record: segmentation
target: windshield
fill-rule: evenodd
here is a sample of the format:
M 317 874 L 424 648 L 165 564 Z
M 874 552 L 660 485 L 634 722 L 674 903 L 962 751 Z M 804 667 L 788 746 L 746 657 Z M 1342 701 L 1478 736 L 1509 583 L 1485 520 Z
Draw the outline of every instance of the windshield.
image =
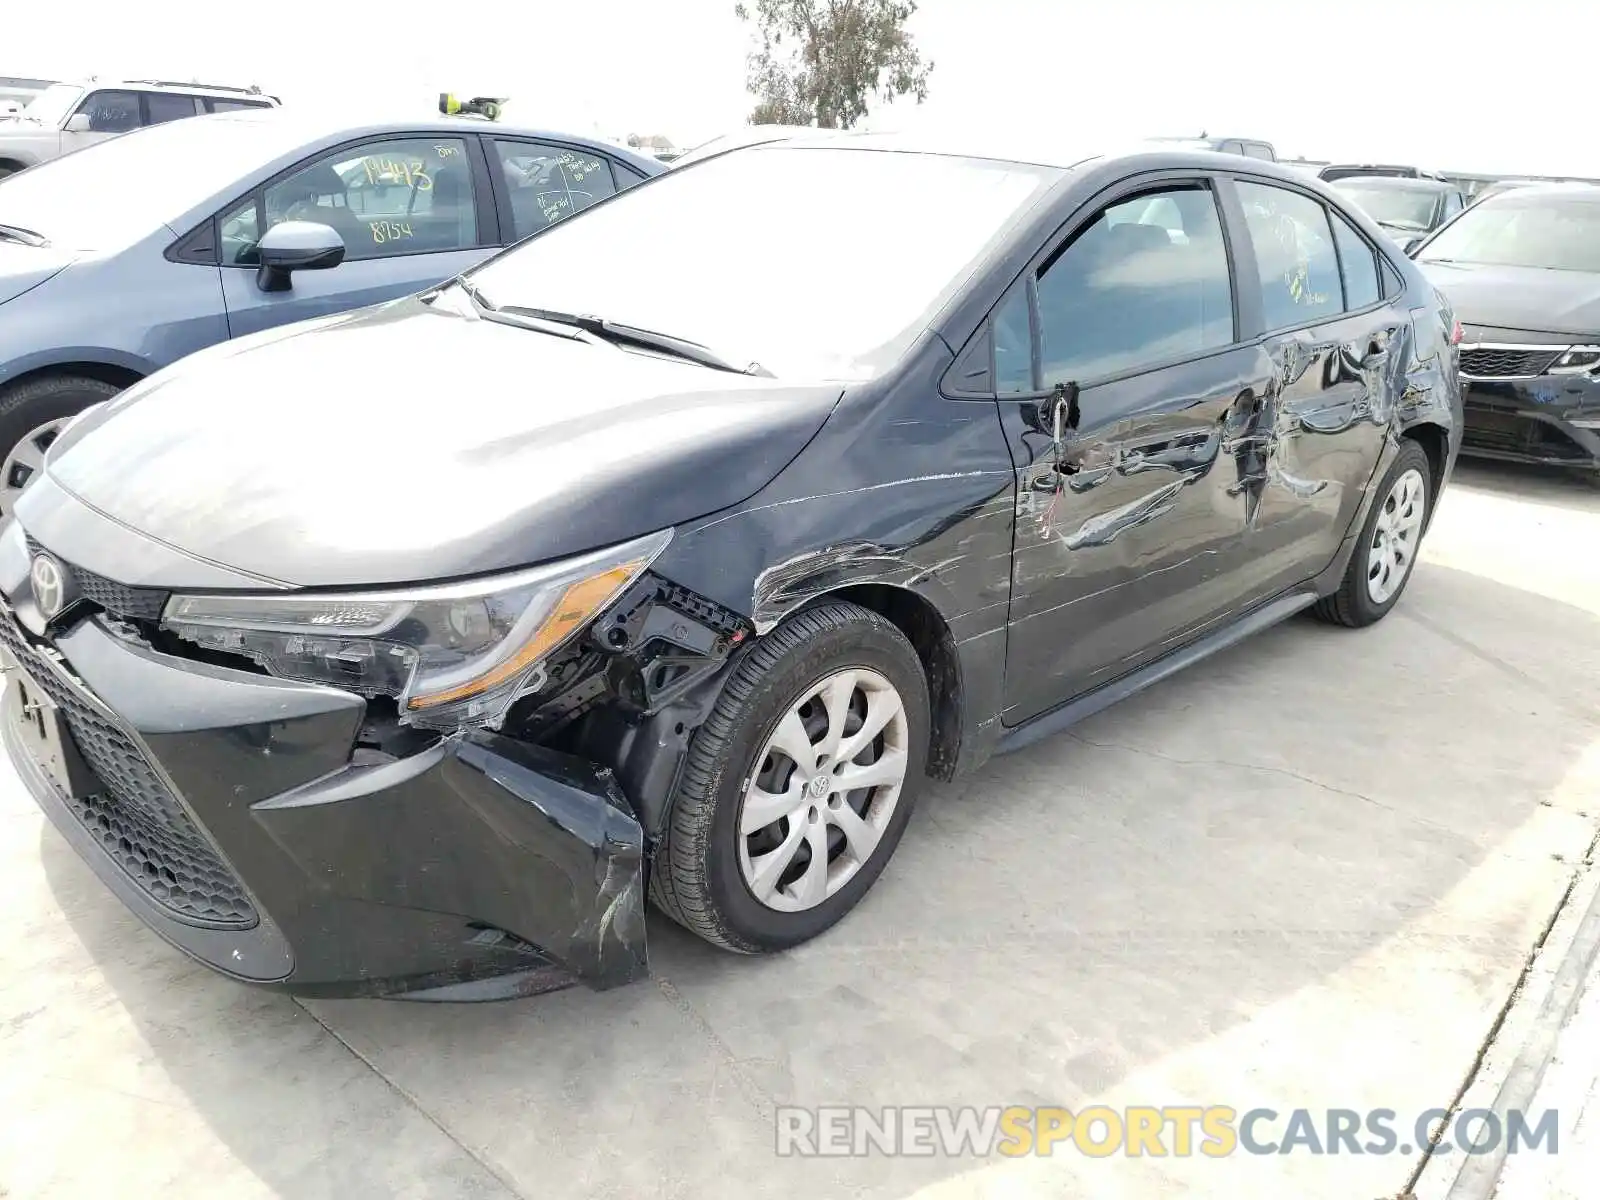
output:
M 473 273 L 473 281 L 489 302 L 589 315 L 690 339 L 738 362 L 755 362 L 774 374 L 847 379 L 871 375 L 905 351 L 977 258 L 1013 218 L 1062 174 L 1055 169 L 955 157 L 852 149 L 770 146 L 742 150 L 664 175 L 545 233 Z
M 1433 239 L 1418 256 L 1420 261 L 1454 262 L 1531 267 L 1600 273 L 1600 193 L 1586 197 L 1538 195 L 1515 189 L 1475 205 Z
M 82 97 L 85 91 L 82 86 L 58 83 L 50 85 L 33 98 L 23 109 L 20 115 L 23 120 L 36 121 L 47 126 L 58 126 Z
M 1346 196 L 1375 221 L 1381 224 L 1421 230 L 1431 227 L 1438 198 L 1437 191 L 1426 189 L 1411 189 L 1340 182 L 1335 189 Z
M 36 232 L 55 245 L 80 251 L 119 247 L 150 234 L 295 144 L 301 136 L 273 122 L 222 117 L 198 117 L 155 126 L 105 140 L 0 180 L 0 223 Z

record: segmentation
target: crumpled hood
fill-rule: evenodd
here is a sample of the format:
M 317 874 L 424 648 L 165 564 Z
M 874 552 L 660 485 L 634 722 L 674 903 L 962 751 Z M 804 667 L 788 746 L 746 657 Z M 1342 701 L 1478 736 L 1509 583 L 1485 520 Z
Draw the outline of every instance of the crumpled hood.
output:
M 18 296 L 56 275 L 74 260 L 77 252 L 48 246 L 36 247 L 0 239 L 0 305 Z
M 47 472 L 55 483 L 107 517 L 190 555 L 292 586 L 347 586 L 436 580 L 532 564 L 672 526 L 744 500 L 768 483 L 820 429 L 842 393 L 838 385 L 789 385 L 493 323 L 412 298 L 219 345 L 163 371 L 76 422 L 51 449 Z M 29 527 L 29 491 L 19 505 L 19 519 Z M 50 547 L 72 560 L 72 546 Z
M 1591 338 L 1600 335 L 1600 275 L 1577 271 L 1502 266 L 1419 262 L 1427 277 L 1448 296 L 1462 324 L 1513 330 L 1573 334 Z

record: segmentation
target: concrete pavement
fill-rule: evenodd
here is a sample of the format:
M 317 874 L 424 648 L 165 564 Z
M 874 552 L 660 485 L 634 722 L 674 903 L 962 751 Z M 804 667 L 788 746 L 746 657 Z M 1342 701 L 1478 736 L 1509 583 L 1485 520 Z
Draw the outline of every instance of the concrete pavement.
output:
M 602 996 L 580 991 L 479 1008 L 296 1000 L 243 989 L 194 966 L 129 917 L 47 825 L 7 771 L 0 784 L 0 1099 L 0 1186 L 7 1196 L 533 1197 L 1052 1196 L 1384 1197 L 1407 1184 L 1417 1155 L 1089 1159 L 1068 1150 L 1047 1158 L 775 1158 L 773 1110 L 781 1105 L 1225 1104 L 1235 1107 L 1392 1109 L 1406 1117 L 1454 1101 L 1600 828 L 1600 490 L 1559 477 L 1466 467 L 1452 487 L 1402 605 L 1377 628 L 1355 633 L 1296 619 L 1045 742 L 927 794 L 893 864 L 860 910 L 822 940 L 772 960 L 727 957 L 652 915 L 653 980 Z

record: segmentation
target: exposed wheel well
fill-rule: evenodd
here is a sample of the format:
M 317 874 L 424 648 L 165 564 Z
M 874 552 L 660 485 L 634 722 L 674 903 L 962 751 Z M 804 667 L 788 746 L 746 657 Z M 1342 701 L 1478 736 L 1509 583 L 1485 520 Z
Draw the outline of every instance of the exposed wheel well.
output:
M 76 376 L 90 378 L 120 389 L 128 387 L 144 378 L 140 372 L 110 364 L 90 362 L 69 362 L 41 367 L 24 373 L 0 385 L 0 393 L 18 385 L 47 377 Z
M 1443 482 L 1448 455 L 1447 436 L 1443 428 L 1437 425 L 1424 423 L 1415 425 L 1403 431 L 1402 436 L 1418 443 L 1427 455 L 1430 469 L 1428 519 L 1430 525 L 1435 505 L 1435 501 Z
M 9 173 L 14 173 L 25 169 L 27 165 L 17 160 L 8 158 L 0 158 L 0 172 Z
M 942 616 L 930 602 L 910 591 L 888 585 L 866 584 L 845 587 L 821 597 L 818 601 L 847 600 L 874 611 L 896 625 L 912 643 L 922 663 L 929 684 L 931 735 L 927 764 L 928 774 L 941 779 L 952 778 L 961 743 L 962 705 L 960 670 L 954 640 Z

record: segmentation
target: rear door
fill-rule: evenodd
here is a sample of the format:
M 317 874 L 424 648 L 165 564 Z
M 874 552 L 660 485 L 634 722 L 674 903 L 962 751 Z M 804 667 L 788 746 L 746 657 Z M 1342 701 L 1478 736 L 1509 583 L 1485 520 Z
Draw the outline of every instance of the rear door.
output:
M 1240 344 L 1227 245 L 1213 181 L 1205 175 L 1146 177 L 1115 190 L 1055 240 L 997 309 L 992 325 L 995 392 L 1017 472 L 1018 499 L 1003 720 L 1011 726 L 1136 668 L 1198 634 L 1236 604 L 1236 585 L 1223 566 L 1237 559 L 1246 513 L 1223 449 L 1236 414 L 1250 406 L 1249 372 L 1259 348 Z
M 280 324 L 376 303 L 417 292 L 460 273 L 486 256 L 498 240 L 481 148 L 476 137 L 418 134 L 386 137 L 352 143 L 306 161 L 220 214 L 220 258 L 230 335 L 236 337 Z M 289 291 L 263 292 L 256 281 L 261 233 L 284 220 L 316 221 L 333 227 L 345 241 L 345 260 L 338 268 L 294 272 Z
M 1377 464 L 1396 398 L 1408 316 L 1397 299 L 1386 297 L 1379 250 L 1348 220 L 1315 194 L 1288 183 L 1238 177 L 1234 180 L 1229 208 L 1242 263 L 1260 289 L 1261 343 L 1270 374 L 1259 400 L 1231 444 L 1246 510 L 1247 537 L 1236 569 L 1250 599 L 1261 599 L 1311 578 L 1333 559 Z

